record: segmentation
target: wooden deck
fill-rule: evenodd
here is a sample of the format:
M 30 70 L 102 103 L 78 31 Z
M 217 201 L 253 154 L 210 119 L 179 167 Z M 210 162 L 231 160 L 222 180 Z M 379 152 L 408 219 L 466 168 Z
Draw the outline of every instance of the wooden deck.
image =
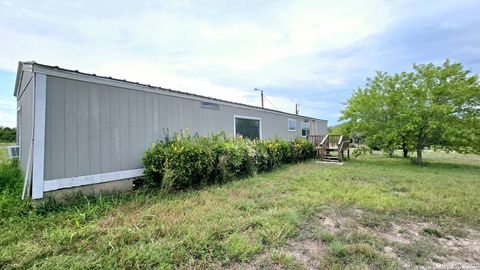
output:
M 347 152 L 347 156 L 349 159 L 349 139 L 342 135 L 311 135 L 306 138 L 314 143 L 317 156 L 320 160 L 328 162 L 342 162 L 345 158 L 345 152 Z

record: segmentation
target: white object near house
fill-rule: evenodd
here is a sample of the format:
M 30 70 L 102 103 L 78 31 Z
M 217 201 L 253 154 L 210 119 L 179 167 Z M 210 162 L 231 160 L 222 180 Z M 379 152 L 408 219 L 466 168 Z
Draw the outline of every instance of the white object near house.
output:
M 15 90 L 18 106 L 17 125 L 17 142 L 20 147 L 19 152 L 20 164 L 26 175 L 24 193 L 34 199 L 40 199 L 52 191 L 129 179 L 142 176 L 142 155 L 146 148 L 158 140 L 164 138 L 165 130 L 172 134 L 186 129 L 191 134 L 204 135 L 221 131 L 231 134 L 238 134 L 248 137 L 262 139 L 272 138 L 276 136 L 289 140 L 305 135 L 325 135 L 327 131 L 327 121 L 319 119 L 176 91 L 107 77 L 103 77 L 31 62 L 19 62 Z
M 11 159 L 15 158 L 19 158 L 19 146 L 8 146 L 10 147 L 6 147 L 7 151 L 8 158 Z

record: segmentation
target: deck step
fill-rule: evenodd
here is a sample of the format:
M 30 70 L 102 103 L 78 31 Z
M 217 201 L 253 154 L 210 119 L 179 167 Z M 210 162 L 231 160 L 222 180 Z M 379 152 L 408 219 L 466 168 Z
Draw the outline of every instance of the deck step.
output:
M 330 165 L 338 165 L 342 166 L 343 164 L 343 162 L 339 162 L 323 161 L 318 160 L 314 162 L 317 162 L 315 163 Z
M 330 162 L 340 162 L 340 160 L 338 158 L 334 157 L 324 157 L 323 161 Z

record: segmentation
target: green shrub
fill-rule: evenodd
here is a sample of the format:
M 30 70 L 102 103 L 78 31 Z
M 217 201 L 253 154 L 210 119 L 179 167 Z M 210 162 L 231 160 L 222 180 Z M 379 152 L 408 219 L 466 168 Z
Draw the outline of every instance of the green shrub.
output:
M 144 172 L 144 177 L 147 183 L 150 184 L 160 185 L 163 178 L 164 172 L 164 168 L 163 164 L 164 164 L 166 158 L 166 154 L 168 147 L 165 143 L 157 143 L 156 144 L 152 144 L 151 148 L 147 148 L 143 156 Z
M 253 148 L 251 143 L 248 139 L 239 138 L 231 139 L 227 138 L 225 134 L 221 133 L 222 134 L 213 136 L 213 148 L 216 164 L 213 174 L 216 183 L 221 183 L 227 181 L 235 177 L 250 176 L 255 173 L 254 154 Z
M 200 136 L 176 135 L 172 138 L 166 137 L 165 141 L 160 141 L 145 151 L 143 158 L 145 172 L 146 184 L 157 185 L 167 190 L 177 190 L 198 185 L 217 183 L 223 183 L 237 177 L 251 176 L 258 172 L 268 171 L 282 164 L 303 161 L 313 157 L 314 153 L 313 145 L 305 139 L 297 139 L 290 142 L 276 138 L 272 140 L 251 140 L 239 137 L 235 138 L 228 137 L 224 132 L 209 136 Z
M 364 145 L 360 145 L 359 147 L 354 149 L 352 152 L 352 156 L 355 158 L 357 158 L 361 156 L 366 156 L 364 155 L 370 154 L 371 150 L 368 146 Z
M 215 161 L 213 150 L 213 144 L 211 139 L 204 137 L 197 137 L 182 136 L 177 138 L 167 147 L 165 154 L 165 160 L 163 164 L 163 178 L 162 187 L 168 190 L 176 190 L 200 184 L 205 184 L 209 182 L 211 174 L 214 169 Z
M 315 155 L 315 151 L 314 146 L 312 143 L 305 139 L 301 138 L 296 138 L 292 143 L 293 147 L 293 151 L 294 161 L 305 161 L 305 160 L 313 158 Z
M 281 162 L 286 164 L 289 163 L 296 161 L 295 156 L 293 144 L 294 143 L 286 141 L 279 139 L 278 137 L 273 141 L 276 143 L 281 156 Z
M 275 141 L 265 140 L 259 141 L 254 141 L 255 157 L 255 161 L 256 167 L 258 172 L 264 171 L 268 171 L 279 165 L 281 161 L 282 156 L 278 145 Z

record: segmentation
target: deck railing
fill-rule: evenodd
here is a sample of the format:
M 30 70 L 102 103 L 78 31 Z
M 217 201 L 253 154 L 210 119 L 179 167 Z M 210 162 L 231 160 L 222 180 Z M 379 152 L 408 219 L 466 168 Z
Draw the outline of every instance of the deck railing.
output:
M 325 137 L 329 136 L 327 135 L 311 135 L 307 136 L 307 139 L 313 143 L 315 144 L 317 143 L 321 143 Z
M 338 160 L 343 160 L 344 156 L 344 151 L 347 150 L 349 157 L 349 150 L 348 152 L 349 144 L 349 140 L 347 136 L 339 135 L 310 135 L 306 138 L 314 144 L 317 155 L 320 159 L 324 159 L 328 151 L 337 150 Z

